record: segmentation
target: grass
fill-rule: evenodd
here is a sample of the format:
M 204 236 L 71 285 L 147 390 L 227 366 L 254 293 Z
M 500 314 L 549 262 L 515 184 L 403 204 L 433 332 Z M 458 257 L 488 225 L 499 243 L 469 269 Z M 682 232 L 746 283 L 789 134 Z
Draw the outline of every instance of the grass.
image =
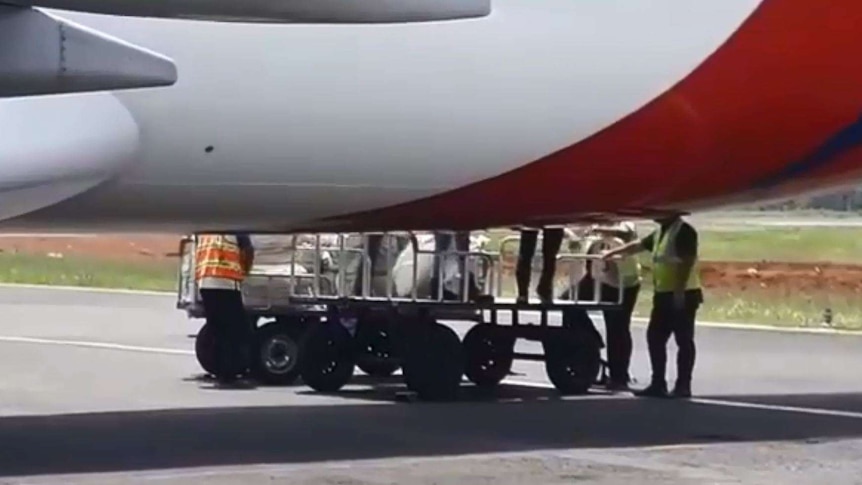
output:
M 172 291 L 176 289 L 177 266 L 171 262 L 148 264 L 133 264 L 78 257 L 53 258 L 41 255 L 17 254 L 0 253 L 0 282 L 11 283 L 110 288 L 162 291 Z
M 702 256 L 704 260 L 721 261 L 759 261 L 764 260 L 786 262 L 825 262 L 862 264 L 862 228 L 759 228 L 742 231 L 703 231 L 700 236 Z
M 783 327 L 824 327 L 824 312 L 828 307 L 832 313 L 831 327 L 849 330 L 862 330 L 862 308 L 855 297 L 847 295 L 837 295 L 824 292 L 804 295 L 789 295 L 766 291 L 734 291 L 705 289 L 705 303 L 698 312 L 698 319 L 704 321 L 739 323 L 753 323 Z M 635 316 L 647 318 L 651 307 L 651 290 L 645 286 L 641 291 L 635 311 Z
M 808 262 L 823 261 L 862 264 L 862 228 L 754 228 L 734 231 L 707 230 L 701 231 L 701 250 L 704 260 Z M 176 266 L 174 261 L 147 264 L 141 263 L 134 264 L 71 256 L 57 259 L 42 255 L 0 253 L 0 282 L 72 286 L 172 291 L 176 289 Z M 825 308 L 832 309 L 834 327 L 862 330 L 862 307 L 852 295 L 823 292 L 815 294 L 780 294 L 774 290 L 734 291 L 706 289 L 706 303 L 699 313 L 701 320 L 759 323 L 786 326 L 821 326 Z M 641 293 L 636 312 L 638 316 L 649 316 L 651 291 L 646 286 Z M 505 293 L 512 293 L 514 282 L 507 278 Z

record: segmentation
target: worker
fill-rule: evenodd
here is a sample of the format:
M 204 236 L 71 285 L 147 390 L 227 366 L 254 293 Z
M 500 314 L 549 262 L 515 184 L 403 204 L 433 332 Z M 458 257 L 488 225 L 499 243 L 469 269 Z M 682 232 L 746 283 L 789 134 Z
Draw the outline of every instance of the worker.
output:
M 542 245 L 543 265 L 536 291 L 542 303 L 548 304 L 554 302 L 553 287 L 556 265 L 556 259 L 562 243 L 565 232 L 565 228 L 545 228 L 541 231 L 543 236 Z M 539 230 L 522 226 L 520 233 L 519 252 L 516 269 L 517 299 L 517 304 L 526 304 L 529 299 L 529 289 L 532 272 L 532 263 L 537 244 Z
M 215 342 L 215 376 L 218 381 L 225 384 L 233 382 L 248 369 L 251 338 L 251 327 L 244 308 L 241 290 L 241 286 L 253 263 L 254 252 L 248 236 L 241 234 L 208 235 L 198 235 L 195 257 L 196 261 L 195 277 L 201 295 L 206 321 L 213 331 Z
M 668 339 L 673 333 L 678 348 L 677 361 L 677 379 L 671 397 L 686 398 L 691 397 L 691 383 L 696 351 L 694 337 L 696 313 L 703 301 L 698 265 L 698 236 L 696 230 L 678 215 L 657 219 L 658 229 L 642 239 L 633 241 L 603 253 L 603 259 L 609 259 L 619 255 L 630 255 L 643 250 L 652 251 L 654 292 L 653 305 L 647 331 L 647 340 L 652 370 L 650 386 L 634 394 L 645 397 L 667 397 L 666 368 Z
M 607 385 L 608 390 L 615 391 L 628 389 L 631 379 L 629 372 L 632 350 L 631 324 L 632 316 L 641 285 L 641 267 L 636 255 L 629 255 L 611 265 L 602 268 L 596 265 L 597 270 L 594 275 L 600 282 L 600 295 L 603 302 L 621 302 L 621 307 L 603 310 L 606 333 L 607 355 L 609 378 Z M 613 226 L 597 226 L 591 231 L 596 234 L 618 238 L 624 244 L 636 241 L 638 237 L 636 226 L 633 222 L 625 221 Z

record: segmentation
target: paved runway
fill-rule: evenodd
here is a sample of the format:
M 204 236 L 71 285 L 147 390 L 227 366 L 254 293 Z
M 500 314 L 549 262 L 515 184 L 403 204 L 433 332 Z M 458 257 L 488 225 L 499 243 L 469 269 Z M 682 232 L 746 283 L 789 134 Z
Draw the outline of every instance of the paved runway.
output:
M 369 383 L 365 378 L 337 396 L 318 395 L 303 387 L 218 390 L 198 378 L 200 372 L 190 352 L 198 324 L 174 309 L 171 297 L 5 288 L 0 290 L 0 369 L 0 483 L 126 483 L 137 482 L 184 483 L 421 484 L 619 483 L 633 480 L 637 484 L 738 483 L 858 483 L 862 474 L 862 337 L 819 335 L 699 328 L 695 391 L 699 398 L 692 402 L 656 401 L 605 395 L 560 399 L 548 388 L 541 363 L 518 363 L 520 375 L 493 396 L 479 396 L 466 385 L 460 402 L 444 404 L 394 403 L 394 382 Z M 634 374 L 642 382 L 649 376 L 642 327 L 635 326 Z

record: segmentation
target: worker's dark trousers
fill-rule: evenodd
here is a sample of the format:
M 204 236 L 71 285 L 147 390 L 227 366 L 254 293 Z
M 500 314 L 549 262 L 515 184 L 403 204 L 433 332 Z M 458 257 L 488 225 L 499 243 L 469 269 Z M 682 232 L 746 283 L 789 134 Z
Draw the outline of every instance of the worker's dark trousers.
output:
M 647 340 L 652 370 L 652 384 L 666 386 L 667 343 L 669 338 L 673 333 L 678 348 L 677 359 L 677 386 L 681 385 L 686 386 L 690 385 L 695 361 L 696 352 L 694 338 L 696 314 L 701 302 L 698 292 L 688 291 L 685 294 L 685 302 L 682 309 L 675 309 L 672 293 L 656 293 L 653 299 L 653 306 L 647 331 Z
M 200 293 L 202 297 L 207 324 L 211 326 L 214 334 L 216 349 L 216 377 L 220 380 L 228 381 L 234 379 L 248 368 L 247 358 L 249 349 L 247 347 L 250 342 L 250 326 L 247 319 L 240 291 L 223 289 L 201 289 Z
M 543 265 L 541 275 L 537 287 L 537 292 L 540 298 L 552 299 L 553 281 L 556 268 L 556 258 L 560 249 L 564 235 L 564 229 L 550 228 L 543 230 L 542 252 L 543 256 Z M 539 231 L 525 229 L 520 231 L 519 254 L 516 269 L 516 278 L 518 298 L 528 298 L 530 281 L 532 272 L 532 262 L 536 249 Z
M 614 383 L 626 384 L 630 381 L 629 370 L 633 346 L 631 334 L 631 324 L 633 311 L 640 289 L 640 285 L 623 289 L 622 304 L 621 309 L 603 310 L 603 317 L 605 322 L 608 366 L 610 380 Z M 602 301 L 617 302 L 619 292 L 617 288 L 602 284 Z
M 437 251 L 441 248 L 449 248 L 452 243 L 452 239 L 454 236 L 454 245 L 456 251 L 468 251 L 470 243 L 470 235 L 469 231 L 461 231 L 454 234 L 447 232 L 441 232 L 435 233 L 435 247 Z M 432 298 L 437 298 L 441 265 L 444 258 L 435 256 L 434 261 L 433 272 L 431 280 L 431 290 Z M 470 280 L 468 284 L 468 293 L 471 298 L 479 295 L 480 291 L 473 275 L 472 272 L 469 276 Z M 459 256 L 458 261 L 459 271 L 461 275 L 465 275 L 464 259 Z M 448 294 L 447 290 L 444 289 L 444 299 L 456 299 L 457 295 Z M 459 281 L 459 295 L 463 284 L 463 281 Z
M 625 384 L 630 382 L 629 370 L 633 348 L 631 333 L 631 324 L 633 312 L 640 289 L 640 285 L 623 289 L 622 305 L 620 309 L 612 310 L 603 310 L 603 317 L 605 325 L 607 361 L 610 381 L 614 383 Z M 594 299 L 595 280 L 588 274 L 583 278 L 579 284 L 577 297 L 579 301 L 589 301 Z M 617 301 L 619 289 L 602 283 L 600 298 L 602 302 L 612 303 Z M 591 319 L 585 310 L 579 310 L 584 315 L 577 315 L 582 319 Z M 571 299 L 568 289 L 562 296 L 563 299 Z

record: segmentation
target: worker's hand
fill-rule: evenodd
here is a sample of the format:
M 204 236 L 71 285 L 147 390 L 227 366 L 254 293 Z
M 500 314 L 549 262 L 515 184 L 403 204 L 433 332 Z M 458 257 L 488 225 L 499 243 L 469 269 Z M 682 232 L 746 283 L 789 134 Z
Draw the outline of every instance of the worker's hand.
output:
M 612 250 L 604 250 L 600 252 L 600 257 L 602 261 L 607 261 L 614 257 L 616 253 Z
M 682 290 L 676 290 L 673 294 L 673 299 L 674 309 L 678 311 L 682 311 L 685 306 L 685 292 Z

